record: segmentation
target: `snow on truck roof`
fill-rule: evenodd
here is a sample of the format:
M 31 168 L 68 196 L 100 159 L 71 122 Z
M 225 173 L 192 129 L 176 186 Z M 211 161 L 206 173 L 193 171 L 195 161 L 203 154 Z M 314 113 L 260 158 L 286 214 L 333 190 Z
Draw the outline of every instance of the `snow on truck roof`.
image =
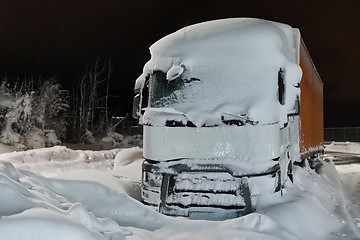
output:
M 136 82 L 136 88 L 143 87 L 146 79 L 150 77 L 150 102 L 149 107 L 145 111 L 142 122 L 157 126 L 164 125 L 166 120 L 173 120 L 185 122 L 190 121 L 197 126 L 219 124 L 221 119 L 246 118 L 262 124 L 274 123 L 279 122 L 284 124 L 287 120 L 287 114 L 293 112 L 295 102 L 299 95 L 298 85 L 302 74 L 298 61 L 300 35 L 298 30 L 284 24 L 264 20 L 248 18 L 235 18 L 207 22 L 185 27 L 159 40 L 150 47 L 151 58 L 144 67 L 143 73 Z M 278 95 L 278 80 L 280 68 L 284 79 L 285 90 L 284 101 L 280 103 Z M 177 84 L 173 91 L 167 92 L 162 90 L 159 98 L 156 88 L 162 84 L 166 88 L 175 83 Z M 163 73 L 163 77 L 157 77 L 151 78 L 157 72 Z

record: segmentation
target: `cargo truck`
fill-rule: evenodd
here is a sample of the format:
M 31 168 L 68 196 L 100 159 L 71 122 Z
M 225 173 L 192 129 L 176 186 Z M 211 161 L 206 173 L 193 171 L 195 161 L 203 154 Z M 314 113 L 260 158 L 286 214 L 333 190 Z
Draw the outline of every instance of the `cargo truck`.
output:
M 143 126 L 143 144 L 144 160 L 142 168 L 142 185 L 141 196 L 144 203 L 155 207 L 159 212 L 169 215 L 190 217 L 196 219 L 220 219 L 236 217 L 255 211 L 257 202 L 264 193 L 271 193 L 279 191 L 292 181 L 292 168 L 294 164 L 302 165 L 307 161 L 313 164 L 323 151 L 323 85 L 298 30 L 287 25 L 265 20 L 249 18 L 237 18 L 212 21 L 188 26 L 159 40 L 150 47 L 151 58 L 144 66 L 143 73 L 136 81 L 133 114 Z

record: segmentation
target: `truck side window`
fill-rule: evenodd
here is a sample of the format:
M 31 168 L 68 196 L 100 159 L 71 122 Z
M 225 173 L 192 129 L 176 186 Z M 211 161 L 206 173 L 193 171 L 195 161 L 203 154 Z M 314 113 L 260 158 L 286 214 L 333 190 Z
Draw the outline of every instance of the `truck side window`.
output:
M 170 97 L 175 91 L 183 89 L 184 85 L 184 81 L 183 79 L 179 77 L 171 81 L 166 80 L 166 75 L 164 72 L 160 71 L 156 71 L 150 76 L 149 83 L 149 106 L 152 107 L 165 107 L 173 102 L 177 101 L 176 97 L 173 99 Z M 161 99 L 166 99 L 164 98 L 168 98 L 168 102 L 167 100 L 166 103 L 161 101 Z
M 144 86 L 142 92 L 142 99 L 141 106 L 142 114 L 144 113 L 142 109 L 148 107 L 149 95 L 149 76 L 150 75 L 146 76 L 146 78 Z
M 285 72 L 281 67 L 278 73 L 278 100 L 281 105 L 284 105 L 285 103 Z

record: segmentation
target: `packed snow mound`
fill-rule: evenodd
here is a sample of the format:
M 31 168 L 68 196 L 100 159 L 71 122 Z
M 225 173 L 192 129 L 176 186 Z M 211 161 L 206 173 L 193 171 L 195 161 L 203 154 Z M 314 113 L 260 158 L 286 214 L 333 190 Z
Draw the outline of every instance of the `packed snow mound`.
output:
M 7 145 L 0 143 L 0 154 L 3 153 L 18 151 L 20 149 L 15 148 L 17 147 Z
M 116 155 L 121 149 L 114 149 L 105 151 L 77 150 L 73 150 L 63 146 L 57 146 L 49 148 L 43 148 L 34 150 L 11 152 L 13 147 L 2 145 L 0 145 L 0 150 L 3 150 L 5 153 L 0 154 L 0 161 L 9 161 L 23 169 L 36 171 L 36 172 L 46 176 L 51 176 L 70 171 L 81 166 L 87 169 L 107 168 L 108 169 L 112 168 L 114 159 Z
M 258 240 L 317 240 L 360 239 L 359 230 L 356 226 L 356 220 L 348 215 L 348 210 L 354 207 L 347 200 L 341 189 L 342 184 L 332 163 L 324 161 L 320 175 L 307 167 L 294 167 L 294 183 L 287 182 L 286 187 L 282 192 L 265 194 L 259 199 L 257 212 L 239 218 L 221 221 L 190 220 L 186 218 L 177 218 L 165 216 L 140 203 L 138 198 L 133 196 L 133 192 L 138 191 L 141 180 L 141 161 L 138 161 L 141 149 L 135 148 L 117 152 L 109 151 L 93 152 L 75 151 L 60 147 L 53 148 L 1 154 L 0 175 L 0 240 L 26 240 L 53 239 L 59 240 L 80 239 L 110 239 L 114 240 L 133 239 L 159 240 L 164 239 L 188 239 L 211 240 L 221 239 Z M 41 166 L 40 171 L 51 177 L 45 177 L 37 173 L 36 166 Z M 82 160 L 91 153 L 94 162 Z M 62 161 L 67 164 L 53 166 L 53 163 Z M 115 160 L 119 163 L 113 168 Z M 95 161 L 98 167 L 93 168 Z
M 150 47 L 151 59 L 144 67 L 143 73 L 137 80 L 135 88 L 143 88 L 149 84 L 149 106 L 145 110 L 142 122 L 156 126 L 163 126 L 167 120 L 172 120 L 185 122 L 190 121 L 197 126 L 208 125 L 222 125 L 221 119 L 229 119 L 247 118 L 254 122 L 265 124 L 279 122 L 283 125 L 287 120 L 287 115 L 294 112 L 296 100 L 299 96 L 299 84 L 302 74 L 301 68 L 298 64 L 300 35 L 298 30 L 287 25 L 264 20 L 247 18 L 235 18 L 206 22 L 186 27 L 161 39 Z M 279 102 L 278 91 L 278 79 L 280 73 L 284 78 L 285 92 L 283 104 Z M 149 79 L 149 83 L 145 82 Z
M 352 142 L 331 142 L 330 144 L 326 145 L 325 151 L 328 152 L 340 152 L 345 153 L 360 154 L 360 143 Z

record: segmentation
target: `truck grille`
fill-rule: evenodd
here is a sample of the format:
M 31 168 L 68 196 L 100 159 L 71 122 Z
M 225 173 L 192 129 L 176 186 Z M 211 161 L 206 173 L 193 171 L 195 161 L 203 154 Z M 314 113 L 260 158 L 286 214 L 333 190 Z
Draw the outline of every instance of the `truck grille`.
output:
M 243 195 L 243 185 L 245 184 L 244 179 L 232 177 L 229 173 L 182 173 L 174 176 L 170 176 L 169 181 L 169 190 L 165 201 L 167 205 L 176 205 L 184 208 L 195 207 L 201 207 L 206 206 L 206 207 L 237 208 L 244 208 L 246 204 Z

